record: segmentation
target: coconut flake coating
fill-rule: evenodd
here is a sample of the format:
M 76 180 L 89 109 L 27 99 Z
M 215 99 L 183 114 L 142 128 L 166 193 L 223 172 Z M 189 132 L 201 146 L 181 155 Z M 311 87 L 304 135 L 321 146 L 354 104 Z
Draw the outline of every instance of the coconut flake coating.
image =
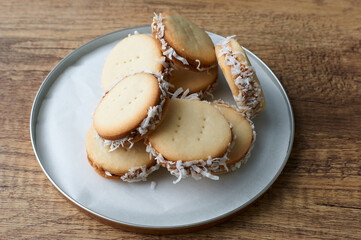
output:
M 213 158 L 209 155 L 207 160 L 201 160 L 203 159 L 189 161 L 185 161 L 179 160 L 175 161 L 171 161 L 164 158 L 163 155 L 153 148 L 150 142 L 147 139 L 145 142 L 147 146 L 146 151 L 150 153 L 154 157 L 158 164 L 159 164 L 166 168 L 173 175 L 178 178 L 172 183 L 176 184 L 182 179 L 190 176 L 197 180 L 201 179 L 203 175 L 203 177 L 209 178 L 213 180 L 219 180 L 218 176 L 211 174 L 216 173 L 224 170 L 229 171 L 227 165 L 228 155 L 231 151 L 232 147 L 234 146 L 235 136 L 232 129 L 232 124 L 228 123 L 232 132 L 232 141 L 229 143 L 226 151 L 222 157 Z
M 163 22 L 164 18 L 160 12 L 158 16 L 155 12 L 154 14 L 153 21 L 151 26 L 154 37 L 160 41 L 162 47 L 161 48 L 163 52 L 163 55 L 167 57 L 168 59 L 173 60 L 173 58 L 181 62 L 184 67 L 190 67 L 195 68 L 199 71 L 206 71 L 216 66 L 218 62 L 216 62 L 210 66 L 205 67 L 201 67 L 201 61 L 198 59 L 194 59 L 196 65 L 197 63 L 197 67 L 195 66 L 191 66 L 191 65 L 187 60 L 187 59 L 179 55 L 174 48 L 170 46 L 164 38 L 165 30 L 165 26 Z
M 238 109 L 249 117 L 252 117 L 263 109 L 264 98 L 260 84 L 256 80 L 254 68 L 250 65 L 244 52 L 240 51 L 233 52 L 231 46 L 229 45 L 230 41 L 236 36 L 229 36 L 217 44 L 217 46 L 221 46 L 221 48 L 217 55 L 218 58 L 225 54 L 225 59 L 224 63 L 231 67 L 231 74 L 234 79 L 235 77 L 234 83 L 239 90 L 238 96 L 234 96 Z M 245 61 L 239 62 L 236 56 L 238 53 L 244 56 Z
M 146 181 L 148 176 L 155 171 L 159 169 L 160 165 L 158 164 L 154 165 L 149 168 L 148 169 L 146 165 L 143 166 L 130 168 L 128 172 L 122 175 L 111 174 L 110 172 L 106 171 L 104 171 L 105 174 L 110 177 L 119 177 L 122 181 L 127 182 L 133 183 L 134 182 Z
M 209 156 L 207 160 L 197 160 L 184 162 L 181 160 L 175 161 L 177 162 L 166 160 L 161 154 L 155 150 L 149 142 L 146 142 L 147 146 L 146 151 L 156 158 L 157 163 L 167 168 L 167 169 L 172 175 L 178 178 L 172 183 L 176 184 L 182 179 L 190 176 L 197 180 L 201 179 L 202 176 L 209 178 L 213 180 L 219 180 L 218 176 L 212 174 L 211 172 L 216 172 L 222 165 L 224 169 L 228 169 L 226 163 L 228 159 L 228 153 L 230 152 L 232 145 L 230 142 L 226 153 L 222 157 L 218 158 L 213 158 L 213 159 Z

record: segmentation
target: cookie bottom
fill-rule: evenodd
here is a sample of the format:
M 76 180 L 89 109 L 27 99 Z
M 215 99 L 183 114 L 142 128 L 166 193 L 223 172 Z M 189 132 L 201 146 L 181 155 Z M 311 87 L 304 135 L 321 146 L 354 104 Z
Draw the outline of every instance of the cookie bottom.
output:
M 88 161 L 90 164 L 99 175 L 105 178 L 110 179 L 118 180 L 128 182 L 133 182 L 146 181 L 147 176 L 153 172 L 159 169 L 159 165 L 157 164 L 150 167 L 142 166 L 141 166 L 131 169 L 127 172 L 123 174 L 115 174 L 110 171 L 107 171 L 97 165 L 87 156 Z

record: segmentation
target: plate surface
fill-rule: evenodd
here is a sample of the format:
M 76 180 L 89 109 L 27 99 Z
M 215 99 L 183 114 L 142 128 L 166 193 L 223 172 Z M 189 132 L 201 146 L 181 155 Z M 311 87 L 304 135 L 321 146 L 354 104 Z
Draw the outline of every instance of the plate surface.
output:
M 245 166 L 234 172 L 220 176 L 220 181 L 205 179 L 197 181 L 191 178 L 184 179 L 175 186 L 172 182 L 175 178 L 162 169 L 152 174 L 147 182 L 129 184 L 102 178 L 95 172 L 87 161 L 85 147 L 85 135 L 92 121 L 92 114 L 102 95 L 101 84 L 101 74 L 104 61 L 111 49 L 118 41 L 135 32 L 150 34 L 150 25 L 116 31 L 97 38 L 76 49 L 66 57 L 51 71 L 42 84 L 34 101 L 30 123 L 32 141 L 35 154 L 44 172 L 56 188 L 71 201 L 89 213 L 107 221 L 131 227 L 149 229 L 177 229 L 208 224 L 226 217 L 246 207 L 266 191 L 279 175 L 286 163 L 292 147 L 294 132 L 294 121 L 290 103 L 282 86 L 274 74 L 261 60 L 248 50 L 246 51 L 262 85 L 268 108 L 254 119 L 257 137 L 251 157 Z M 234 105 L 232 96 L 221 71 L 219 70 L 220 83 L 214 95 L 216 99 L 220 98 Z M 211 39 L 216 43 L 224 38 L 210 32 Z M 153 191 L 150 186 L 152 180 L 158 184 Z

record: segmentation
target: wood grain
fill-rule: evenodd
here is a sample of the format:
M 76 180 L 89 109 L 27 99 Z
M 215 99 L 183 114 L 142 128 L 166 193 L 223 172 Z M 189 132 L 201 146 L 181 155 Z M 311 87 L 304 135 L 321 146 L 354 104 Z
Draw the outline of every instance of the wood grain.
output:
M 0 1 L 0 112 L 0 165 L 0 239 L 166 239 L 203 238 L 216 239 L 361 239 L 361 167 L 360 163 L 361 149 L 361 2 L 356 0 L 329 1 L 323 0 L 289 2 L 285 1 L 220 1 L 212 0 L 200 1 L 180 0 L 160 1 L 156 0 L 134 1 Z M 236 34 L 239 41 L 263 60 L 276 74 L 286 89 L 294 110 L 296 129 L 295 142 L 291 156 L 282 174 L 267 193 L 247 210 L 224 223 L 203 231 L 183 235 L 157 236 L 138 234 L 119 230 L 98 222 L 84 214 L 65 200 L 51 184 L 42 171 L 33 153 L 29 135 L 29 118 L 33 100 L 44 78 L 59 61 L 77 47 L 98 36 L 118 29 L 150 23 L 153 11 L 175 11 L 188 17 L 206 30 L 225 36 Z

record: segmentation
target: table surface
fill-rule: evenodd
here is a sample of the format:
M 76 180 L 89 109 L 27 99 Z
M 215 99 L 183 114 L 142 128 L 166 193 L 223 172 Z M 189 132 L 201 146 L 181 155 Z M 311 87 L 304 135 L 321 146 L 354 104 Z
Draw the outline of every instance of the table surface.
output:
M 0 124 L 1 128 L 0 151 L 0 239 L 61 239 L 65 238 L 78 239 L 106 239 L 125 238 L 129 239 L 172 238 L 176 239 L 195 238 L 293 239 L 297 238 L 336 239 L 361 239 L 361 169 L 360 162 L 361 150 L 361 1 L 326 1 L 322 0 L 286 2 L 280 1 L 196 1 L 170 0 L 165 2 L 152 0 L 142 1 L 58 1 L 0 1 L 0 102 Z M 29 134 L 29 120 L 33 100 L 44 78 L 58 62 L 77 47 L 96 37 L 115 30 L 140 25 L 150 24 L 154 12 L 174 11 L 188 17 L 204 29 L 225 36 L 236 34 L 241 44 L 257 55 L 272 69 L 283 85 L 290 99 L 294 112 L 296 129 L 293 150 L 284 171 L 270 189 L 248 209 L 225 222 L 205 230 L 182 235 L 162 236 L 146 235 L 123 231 L 96 221 L 73 206 L 55 189 L 42 171 L 33 152 Z

